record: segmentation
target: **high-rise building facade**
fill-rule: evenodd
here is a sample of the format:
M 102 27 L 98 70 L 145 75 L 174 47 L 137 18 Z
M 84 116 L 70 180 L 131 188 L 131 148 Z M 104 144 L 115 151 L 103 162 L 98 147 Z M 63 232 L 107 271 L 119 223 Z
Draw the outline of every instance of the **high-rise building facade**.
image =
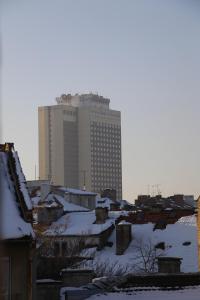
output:
M 82 189 L 84 187 L 88 190 L 99 193 L 106 188 L 111 188 L 116 189 L 118 199 L 122 199 L 122 178 L 121 155 L 121 116 L 119 111 L 109 109 L 110 100 L 98 95 L 93 94 L 75 95 L 73 96 L 69 94 L 56 98 L 57 104 L 52 106 L 39 107 L 39 175 L 40 179 L 51 179 L 53 183 L 70 187 Z

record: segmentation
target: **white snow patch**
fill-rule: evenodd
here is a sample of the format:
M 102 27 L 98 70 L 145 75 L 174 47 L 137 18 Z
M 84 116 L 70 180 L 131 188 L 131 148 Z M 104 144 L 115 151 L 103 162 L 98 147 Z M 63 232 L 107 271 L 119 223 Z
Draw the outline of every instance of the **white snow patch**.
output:
M 97 194 L 95 193 L 82 190 L 75 189 L 71 188 L 59 187 L 59 190 L 63 191 L 67 193 L 78 195 L 87 195 L 96 196 Z
M 95 300 L 114 300 L 112 299 L 121 300 L 133 300 L 131 299 L 140 300 L 161 300 L 159 299 L 168 300 L 199 300 L 200 291 L 200 287 L 198 285 L 197 287 L 183 288 L 185 289 L 177 290 L 162 290 L 134 291 L 120 292 L 114 293 L 100 294 L 92 296 L 86 299 Z
M 91 235 L 98 234 L 107 229 L 113 224 L 115 220 L 112 218 L 107 219 L 105 223 L 103 224 L 94 224 L 96 220 L 95 211 L 90 211 L 92 212 L 77 212 L 67 214 L 60 218 L 58 221 L 54 222 L 46 232 L 47 235 L 54 235 L 58 231 L 54 230 L 60 225 L 60 227 L 63 228 L 63 231 L 59 233 L 62 235 Z
M 22 193 L 24 197 L 25 202 L 28 210 L 30 210 L 32 209 L 32 205 L 28 191 L 26 184 L 26 180 L 24 175 L 22 169 L 19 159 L 17 151 L 13 151 L 12 153 L 15 160 L 16 166 L 16 171 L 19 179 L 20 187 Z
M 66 199 L 61 196 L 57 195 L 55 195 L 56 199 L 63 205 L 63 208 L 65 212 L 83 212 L 88 211 L 90 210 L 86 208 L 78 205 L 76 204 L 71 203 L 66 200 Z
M 20 238 L 24 236 L 34 236 L 31 224 L 24 221 L 20 214 L 20 211 L 18 206 L 14 188 L 13 183 L 10 178 L 7 163 L 7 154 L 3 152 L 0 152 L 0 166 L 1 188 L 1 219 L 2 217 L 1 224 L 1 230 L 2 238 L 5 239 Z
M 167 248 L 162 254 L 166 256 L 177 257 L 182 257 L 181 272 L 198 272 L 198 258 L 197 235 L 197 226 L 195 222 L 196 218 L 194 215 L 189 217 L 185 217 L 180 219 L 177 223 L 168 225 L 165 230 L 157 230 L 153 231 L 154 224 L 150 223 L 146 224 L 132 224 L 132 240 L 128 248 L 123 255 L 115 255 L 116 247 L 116 233 L 115 229 L 108 240 L 114 243 L 112 247 L 106 247 L 100 251 L 97 251 L 95 257 L 95 261 L 99 263 L 100 261 L 105 262 L 109 264 L 115 264 L 119 266 L 128 266 L 128 272 L 135 272 L 134 268 L 136 264 L 140 264 L 141 263 L 135 259 L 138 257 L 138 251 L 137 247 L 139 243 L 147 244 L 150 242 L 155 245 L 161 242 L 164 242 Z M 186 247 L 183 243 L 190 240 L 191 244 Z

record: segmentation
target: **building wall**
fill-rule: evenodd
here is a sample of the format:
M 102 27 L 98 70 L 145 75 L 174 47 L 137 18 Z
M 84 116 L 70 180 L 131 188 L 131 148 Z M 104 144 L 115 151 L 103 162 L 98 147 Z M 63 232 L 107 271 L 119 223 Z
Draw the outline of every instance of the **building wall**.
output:
M 62 275 L 63 285 L 65 287 L 80 287 L 89 283 L 91 283 L 95 275 L 93 270 L 85 269 L 87 270 L 81 269 L 77 269 L 75 270 L 66 270 L 62 271 Z
M 49 179 L 49 171 L 50 173 L 49 167 L 50 169 L 49 162 L 49 157 L 50 153 L 49 148 L 49 135 L 48 133 L 50 129 L 49 128 L 49 123 L 48 119 L 49 113 L 49 108 L 47 107 L 40 107 L 38 110 L 38 116 L 39 138 L 39 175 L 40 179 L 47 180 Z
M 64 185 L 64 165 L 63 161 L 64 157 L 64 149 L 63 144 L 64 146 L 63 131 L 63 114 L 62 107 L 57 106 L 53 106 L 51 110 L 51 122 L 50 126 L 51 130 L 50 134 L 51 138 L 50 142 L 51 160 L 51 176 L 52 182 L 56 184 L 58 181 L 62 185 Z
M 121 154 L 121 121 L 120 112 L 111 110 L 103 111 L 97 111 L 93 110 L 91 114 L 91 158 L 92 172 L 91 170 L 93 180 L 92 185 L 92 191 L 100 193 L 107 188 L 116 189 L 117 195 L 117 199 L 122 199 L 122 177 Z
M 79 189 L 83 189 L 85 183 L 85 189 L 89 191 L 91 191 L 92 186 L 91 183 L 91 151 L 90 130 L 90 110 L 86 107 L 80 107 L 78 111 L 78 124 L 79 152 Z
M 76 153 L 77 151 L 77 129 L 76 109 L 66 106 L 60 105 L 56 105 L 58 106 L 42 107 L 39 108 L 39 175 L 40 179 L 49 179 L 55 184 L 67 186 L 76 188 L 78 183 L 77 176 L 78 162 Z
M 6 274 L 9 278 L 11 289 L 11 299 L 32 300 L 34 295 L 34 286 L 35 282 L 33 266 L 32 261 L 33 260 L 32 253 L 32 247 L 30 242 L 21 241 L 17 241 L 4 242 L 4 249 L 6 256 L 9 260 L 9 275 L 6 270 Z
M 78 153 L 78 149 L 77 128 L 77 122 L 64 121 L 64 125 L 63 123 L 64 129 L 64 186 L 69 187 L 76 188 L 78 185 L 78 159 L 77 161 Z
M 75 204 L 92 210 L 95 209 L 96 205 L 96 196 L 90 195 L 83 195 L 69 194 L 71 195 L 66 195 L 66 202 L 69 198 L 69 201 Z
M 48 283 L 48 281 L 44 282 L 37 282 L 37 290 L 36 299 L 38 300 L 42 300 L 46 299 L 51 300 L 60 300 L 60 290 L 62 286 L 62 282 L 56 281 L 52 281 L 50 279 Z

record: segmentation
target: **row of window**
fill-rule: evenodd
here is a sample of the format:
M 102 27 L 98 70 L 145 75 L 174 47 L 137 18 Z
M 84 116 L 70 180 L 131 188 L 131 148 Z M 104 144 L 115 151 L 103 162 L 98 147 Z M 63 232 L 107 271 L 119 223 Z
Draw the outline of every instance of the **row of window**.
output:
M 91 143 L 97 143 L 95 142 L 99 143 L 107 145 L 107 144 L 114 143 L 120 144 L 121 142 L 121 140 L 114 137 L 102 138 L 101 139 L 96 137 L 90 139 Z
M 91 155 L 91 159 L 96 160 L 98 158 L 106 158 L 110 160 L 113 159 L 116 161 L 116 159 L 120 159 L 121 158 L 121 154 L 120 151 L 115 150 L 113 151 L 102 151 L 98 153 L 96 153 L 92 152 Z
M 114 183 L 112 182 L 119 183 L 121 180 L 121 176 L 120 176 L 121 174 L 118 175 L 116 174 L 115 173 L 113 177 L 109 176 L 105 176 L 105 174 L 103 175 L 97 174 L 93 174 L 92 177 L 92 182 L 98 182 L 96 183 L 101 182 L 99 183 L 106 182 L 110 182 Z
M 104 173 L 108 172 L 111 173 L 116 172 L 120 172 L 121 170 L 121 164 L 108 164 L 110 165 L 106 164 L 92 164 L 92 168 L 93 172 L 98 174 L 100 172 Z
M 108 173 L 110 174 L 117 173 L 121 173 L 121 164 L 116 165 L 116 164 L 111 165 L 103 164 L 96 164 L 94 165 L 93 163 L 92 168 L 92 172 L 95 174 L 100 174 L 98 173 L 104 174 Z
M 64 115 L 75 116 L 76 114 L 76 112 L 72 111 L 64 110 L 63 113 Z
M 102 163 L 107 164 L 115 164 L 113 165 L 121 164 L 121 156 L 120 156 L 116 154 L 117 155 L 109 156 L 104 155 L 92 156 L 91 159 L 91 163 L 94 164 L 98 164 L 98 165 Z
M 102 176 L 106 176 L 106 174 L 111 175 L 111 173 L 113 177 L 113 174 L 116 174 L 118 177 L 121 173 L 121 169 L 120 167 L 116 168 L 118 167 L 112 168 L 105 168 L 99 167 L 97 168 L 92 168 L 92 173 L 94 176 L 98 176 L 98 174 L 101 174 Z
M 111 175 L 111 173 L 113 177 L 113 174 L 116 174 L 118 177 L 121 173 L 121 169 L 120 167 L 116 168 L 118 167 L 104 168 L 100 168 L 100 167 L 98 168 L 92 168 L 92 173 L 94 176 L 98 176 L 98 174 L 101 174 L 102 176 L 106 176 L 106 174 Z
M 102 161 L 104 161 L 106 163 L 116 164 L 120 164 L 121 162 L 121 156 L 117 154 L 109 155 L 103 154 L 105 155 L 101 154 L 103 155 L 96 156 L 92 156 L 91 159 L 91 163 L 94 164 L 98 164 Z
M 106 130 L 91 130 L 91 136 L 102 136 L 109 135 L 113 134 L 113 135 L 121 137 L 119 136 L 121 136 L 121 132 L 120 130 L 110 129 L 111 130 L 107 129 L 108 130 L 104 129 Z
M 109 146 L 103 148 L 100 144 L 99 146 L 97 145 L 93 145 L 92 150 L 91 148 L 91 152 L 97 153 L 97 154 L 101 152 L 102 151 L 112 152 L 113 151 L 121 153 L 120 152 L 121 146 L 119 145 L 110 145 L 110 147 L 107 147 Z
M 121 126 L 120 125 L 105 123 L 94 122 L 93 120 L 90 125 L 91 129 L 103 129 L 101 130 L 108 129 L 113 129 L 120 130 Z
M 106 149 L 113 147 L 119 147 L 119 149 L 121 145 L 121 141 L 118 141 L 114 139 L 108 139 L 110 140 L 105 141 L 107 140 L 99 141 L 101 140 L 91 140 L 91 143 L 93 147 L 104 147 Z
M 103 158 L 112 159 L 113 157 L 118 158 L 120 159 L 121 157 L 121 151 L 120 153 L 119 149 L 111 149 L 106 151 L 101 149 L 101 150 L 97 152 L 98 151 L 94 152 L 96 151 L 91 151 L 91 159 L 96 160 L 98 158 Z

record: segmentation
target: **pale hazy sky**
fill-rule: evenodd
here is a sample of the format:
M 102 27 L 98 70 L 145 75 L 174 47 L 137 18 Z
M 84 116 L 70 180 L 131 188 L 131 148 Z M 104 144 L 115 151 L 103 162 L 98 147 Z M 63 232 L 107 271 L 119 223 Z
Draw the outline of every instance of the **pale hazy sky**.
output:
M 55 104 L 55 97 L 63 93 L 75 93 L 96 92 L 111 99 L 111 108 L 122 111 L 122 135 L 123 193 L 124 199 L 132 200 L 140 193 L 147 193 L 147 185 L 161 184 L 160 188 L 164 195 L 176 193 L 200 194 L 200 81 L 200 2 L 195 0 L 53 0 L 4 0 L 1 10 L 2 62 L 2 109 L 3 141 L 13 141 L 20 156 L 27 179 L 34 179 L 34 166 L 38 161 L 38 140 L 37 107 Z

